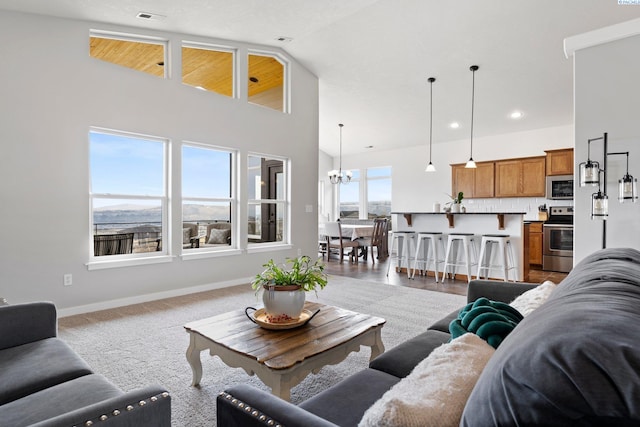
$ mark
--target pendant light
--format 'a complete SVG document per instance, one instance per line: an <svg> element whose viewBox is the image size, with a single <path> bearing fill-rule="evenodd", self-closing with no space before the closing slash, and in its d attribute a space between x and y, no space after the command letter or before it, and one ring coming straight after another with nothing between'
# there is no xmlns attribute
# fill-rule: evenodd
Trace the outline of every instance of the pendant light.
<svg viewBox="0 0 640 427"><path fill-rule="evenodd" d="M332 184L341 184L341 183L345 184L349 183L352 177L352 172L347 170L343 174L342 167L342 132L343 124L338 124L340 131L340 141L339 164L339 170L332 170L328 172L329 179Z"/></svg>
<svg viewBox="0 0 640 427"><path fill-rule="evenodd" d="M466 164L465 163L465 168L476 168L476 164L473 158L473 139L474 107L475 85L475 73L480 67L476 65L473 65L469 68L472 72L472 90L471 113L471 123L470 130L471 128L470 137L470 157Z"/></svg>
<svg viewBox="0 0 640 427"><path fill-rule="evenodd" d="M433 118L432 109L432 91L433 83L436 79L433 77L427 79L430 84L430 114L429 137L429 162L425 170L427 172L435 172L436 170L435 166L433 165L431 160L432 158L432 116Z"/></svg>
<svg viewBox="0 0 640 427"><path fill-rule="evenodd" d="M588 139L588 157L587 161L579 164L579 168L580 184L581 187L588 186L596 186L600 184L600 164L596 161L591 161L590 156L590 146L591 142L596 140L600 140L601 138Z"/></svg>
<svg viewBox="0 0 640 427"><path fill-rule="evenodd" d="M619 196L618 198L620 203L630 202L634 203L638 201L637 188L637 179L629 174L629 152L625 152L626 156L626 172L624 176L619 181Z"/></svg>

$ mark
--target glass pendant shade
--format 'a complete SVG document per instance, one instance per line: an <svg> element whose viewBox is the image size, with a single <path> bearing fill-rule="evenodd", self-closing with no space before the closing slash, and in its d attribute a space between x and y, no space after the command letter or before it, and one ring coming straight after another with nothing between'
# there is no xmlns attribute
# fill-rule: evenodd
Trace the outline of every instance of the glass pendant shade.
<svg viewBox="0 0 640 427"><path fill-rule="evenodd" d="M591 218L596 219L606 220L608 217L608 196L600 191L596 192L598 193L593 193L592 197L592 201Z"/></svg>
<svg viewBox="0 0 640 427"><path fill-rule="evenodd" d="M580 186L594 186L599 185L599 174L600 170L599 163L589 160L586 162L580 163Z"/></svg>
<svg viewBox="0 0 640 427"><path fill-rule="evenodd" d="M425 170L427 172L436 172L436 168L435 167L430 161Z"/></svg>
<svg viewBox="0 0 640 427"><path fill-rule="evenodd" d="M634 178L627 173L619 181L619 199L620 203L630 202L634 203L638 200L637 191L637 179Z"/></svg>
<svg viewBox="0 0 640 427"><path fill-rule="evenodd" d="M465 165L465 168L475 168L477 167L475 161L471 158L470 158Z"/></svg>

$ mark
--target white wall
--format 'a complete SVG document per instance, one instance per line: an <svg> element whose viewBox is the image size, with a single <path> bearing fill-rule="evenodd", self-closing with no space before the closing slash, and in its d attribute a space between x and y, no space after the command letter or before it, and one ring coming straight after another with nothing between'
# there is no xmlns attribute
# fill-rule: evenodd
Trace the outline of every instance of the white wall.
<svg viewBox="0 0 640 427"><path fill-rule="evenodd" d="M575 95L575 157L576 167L587 159L587 140L599 137L607 131L609 141L608 152L630 152L629 163L629 173L637 179L640 175L640 124L637 117L640 107L640 35L578 50L574 55ZM627 247L640 248L640 203L620 204L617 200L617 182L625 174L625 156L609 156L608 167L607 191L609 198L609 218L607 222L607 247ZM590 219L590 207L591 195L598 187L577 187L576 198L574 244L575 250L574 263L578 262L587 255L602 247L602 223ZM592 142L591 158L602 163L602 142Z"/></svg>
<svg viewBox="0 0 640 427"><path fill-rule="evenodd" d="M437 169L436 173L428 173L424 171L428 161L428 145L395 150L379 151L372 151L362 154L343 157L343 169L361 169L369 167L392 166L392 211L430 212L434 203L439 201L442 205L449 200L447 195L451 193L451 164L467 162L469 150L469 139L450 142L434 143L432 160ZM479 161L545 155L545 150L573 147L573 126L562 126L474 139L474 160ZM481 212L493 210L526 212L525 219L537 219L537 207L542 204L553 205L572 205L566 201L551 201L544 198L512 198L494 199L467 199L463 204L471 211ZM327 173L320 170L320 177ZM335 168L339 159L334 159Z"/></svg>
<svg viewBox="0 0 640 427"><path fill-rule="evenodd" d="M37 300L52 300L61 309L95 308L155 297L182 293L208 287L247 282L270 257L279 260L301 253L316 254L317 246L318 94L317 78L292 59L291 66L292 114L286 114L247 103L245 91L235 100L182 85L179 67L165 80L90 58L88 50L90 29L111 30L169 38L173 64L179 64L181 40L238 45L242 65L248 48L265 48L205 38L0 11L0 83L2 90L0 101L0 142L2 146L0 157L0 294L12 303ZM179 141L186 140L239 148L243 166L249 151L286 156L292 159L292 246L286 250L184 261L178 255L168 264L88 271L86 266L89 256L89 207L88 132L90 125L170 138L174 142L172 152L179 155ZM246 232L246 194L241 199L242 237ZM180 230L180 207L176 204L171 221ZM63 287L64 273L73 274L73 286ZM240 66L240 81L247 81L246 67ZM175 194L179 194L179 174L172 184ZM240 187L244 189L244 173L240 173ZM306 205L314 206L312 214L305 212Z"/></svg>

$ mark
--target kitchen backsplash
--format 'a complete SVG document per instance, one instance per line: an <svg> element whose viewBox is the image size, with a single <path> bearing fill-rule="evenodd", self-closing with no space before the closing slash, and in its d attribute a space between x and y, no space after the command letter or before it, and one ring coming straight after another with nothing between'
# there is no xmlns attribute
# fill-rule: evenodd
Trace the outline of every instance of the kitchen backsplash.
<svg viewBox="0 0 640 427"><path fill-rule="evenodd" d="M529 197L527 198L498 198L476 199L464 199L463 204L466 208L468 212L525 212L524 220L538 220L538 216L539 206L546 205L547 209L552 206L573 206L573 200L551 200L541 197Z"/></svg>

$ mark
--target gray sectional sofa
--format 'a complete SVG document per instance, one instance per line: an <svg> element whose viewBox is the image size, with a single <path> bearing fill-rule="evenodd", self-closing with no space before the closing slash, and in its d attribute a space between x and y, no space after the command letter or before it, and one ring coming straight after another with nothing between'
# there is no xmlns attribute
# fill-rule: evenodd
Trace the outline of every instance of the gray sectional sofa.
<svg viewBox="0 0 640 427"><path fill-rule="evenodd" d="M565 426L640 425L640 293L640 252L633 249L605 249L586 257L551 294L547 301L522 320L497 348L472 384L472 390L463 404L460 425L469 426L517 425L522 426ZM357 426L367 410L390 389L404 378L435 349L450 340L449 324L457 316L456 312L427 328L424 333L387 351L371 362L368 368L354 374L327 390L298 405L291 404L260 390L243 385L230 388L219 395L217 401L218 427L271 425L302 426ZM523 292L535 288L532 284L485 281L471 281L467 301L472 302L481 297L496 301L509 302ZM432 425L441 425L436 414ZM459 369L466 369L462 362Z"/></svg>
<svg viewBox="0 0 640 427"><path fill-rule="evenodd" d="M57 337L57 313L54 304L43 302L0 306L0 426L20 427L25 426L49 427L76 426L138 426L171 427L171 397L163 387L151 386L125 393L101 375L94 373L84 360L77 355L66 343Z"/></svg>

